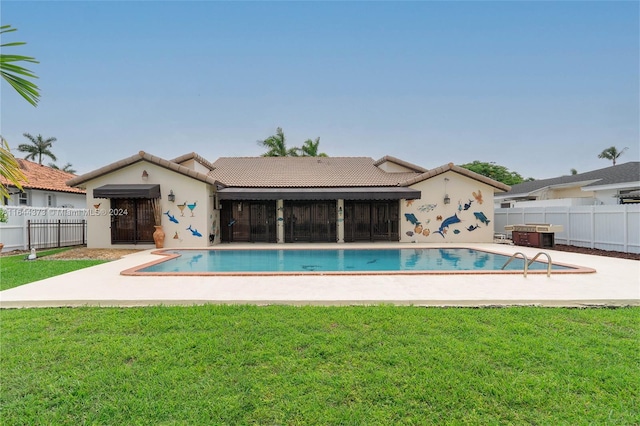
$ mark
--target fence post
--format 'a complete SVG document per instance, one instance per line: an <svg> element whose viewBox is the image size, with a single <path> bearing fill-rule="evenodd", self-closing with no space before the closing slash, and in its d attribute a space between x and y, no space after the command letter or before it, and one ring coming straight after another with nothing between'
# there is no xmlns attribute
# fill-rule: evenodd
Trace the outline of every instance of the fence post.
<svg viewBox="0 0 640 426"><path fill-rule="evenodd" d="M31 250L31 220L27 220L27 249L30 250Z"/></svg>
<svg viewBox="0 0 640 426"><path fill-rule="evenodd" d="M85 233L86 221L84 218L82 221L82 244L85 245L86 245Z"/></svg>
<svg viewBox="0 0 640 426"><path fill-rule="evenodd" d="M59 248L61 245L61 221L62 220L58 219L57 228L57 246L55 247Z"/></svg>

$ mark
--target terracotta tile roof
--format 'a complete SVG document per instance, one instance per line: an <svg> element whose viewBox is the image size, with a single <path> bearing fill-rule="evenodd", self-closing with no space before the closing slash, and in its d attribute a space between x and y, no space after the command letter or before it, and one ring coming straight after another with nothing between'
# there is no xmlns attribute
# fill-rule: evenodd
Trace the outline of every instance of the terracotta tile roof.
<svg viewBox="0 0 640 426"><path fill-rule="evenodd" d="M73 178L65 182L70 186L80 186L88 181L130 165L140 161L146 161L198 180L212 184L217 183L207 175L176 163L150 154L140 150L139 153L119 161L115 162L93 171Z"/></svg>
<svg viewBox="0 0 640 426"><path fill-rule="evenodd" d="M215 167L207 160L205 158L194 152L191 152L178 157L170 161L179 164L192 159L197 162L211 170Z"/></svg>
<svg viewBox="0 0 640 426"><path fill-rule="evenodd" d="M375 167L386 162L391 162L418 172L423 173L429 170L416 165L397 158L392 156L387 155L378 160L374 162Z"/></svg>
<svg viewBox="0 0 640 426"><path fill-rule="evenodd" d="M35 189L61 192L78 193L85 194L84 190L78 188L74 188L65 184L68 180L74 178L74 174L66 172L23 159L16 158L16 159L28 181L21 183L24 189ZM4 178L0 177L0 182L7 187L10 183Z"/></svg>
<svg viewBox="0 0 640 426"><path fill-rule="evenodd" d="M427 172L414 177L410 178L405 181L400 183L400 186L409 186L436 176L446 172L451 171L484 183L502 191L509 191L510 186L489 178L459 166L457 166L452 163L448 163L448 164L432 169Z"/></svg>
<svg viewBox="0 0 640 426"><path fill-rule="evenodd" d="M388 173L375 166L374 159L367 157L222 157L213 163L214 169L208 175L228 187L370 187L398 186L399 183L420 175L416 172Z"/></svg>

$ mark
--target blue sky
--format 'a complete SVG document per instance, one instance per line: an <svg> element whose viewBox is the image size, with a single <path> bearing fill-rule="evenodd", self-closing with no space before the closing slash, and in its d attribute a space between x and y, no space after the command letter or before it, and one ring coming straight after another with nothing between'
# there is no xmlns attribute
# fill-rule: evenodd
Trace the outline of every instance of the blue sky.
<svg viewBox="0 0 640 426"><path fill-rule="evenodd" d="M306 139L320 137L320 149L331 156L395 156L430 169L450 162L461 164L476 160L497 163L525 176L539 179L569 174L571 168L583 172L612 165L596 156L607 146L630 147L619 162L640 160L640 36L639 2L225 2L113 1L38 2L2 0L0 22L19 28L2 41L25 41L29 44L5 52L35 56L41 63L29 67L38 74L42 97L36 109L1 82L1 131L12 147L27 141L23 132L57 138L54 149L60 165L70 162L81 174L144 150L169 160L192 150L213 161L220 156L258 156L265 151L256 144L282 127L290 146L300 146Z"/></svg>

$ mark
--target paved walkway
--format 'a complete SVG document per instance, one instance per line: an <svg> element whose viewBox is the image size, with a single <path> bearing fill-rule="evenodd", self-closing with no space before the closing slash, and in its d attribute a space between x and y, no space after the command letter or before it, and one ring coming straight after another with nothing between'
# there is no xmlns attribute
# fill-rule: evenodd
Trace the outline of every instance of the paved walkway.
<svg viewBox="0 0 640 426"><path fill-rule="evenodd" d="M184 305L212 303L289 304L345 305L389 303L407 305L444 306L530 305L555 306L640 305L640 262L636 261L563 252L545 249L555 262L572 264L596 269L597 273L585 274L527 275L459 275L311 276L151 277L121 276L120 271L157 259L150 251L133 254L119 260L50 278L0 292L0 308L33 307ZM493 244L469 244L469 248L499 252L510 255L519 250L531 259L540 249ZM411 244L410 248L435 247L427 244ZM407 247L406 243L393 247Z"/></svg>

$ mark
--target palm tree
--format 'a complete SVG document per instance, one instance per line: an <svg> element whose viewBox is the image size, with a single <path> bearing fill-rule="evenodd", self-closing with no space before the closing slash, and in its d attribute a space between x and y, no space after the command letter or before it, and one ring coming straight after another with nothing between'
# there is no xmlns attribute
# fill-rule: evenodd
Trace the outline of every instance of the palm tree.
<svg viewBox="0 0 640 426"><path fill-rule="evenodd" d="M612 160L614 167L616 164L616 160L629 148L627 147L624 148L620 151L619 152L615 146L612 146L602 151L598 156L598 158L610 160Z"/></svg>
<svg viewBox="0 0 640 426"><path fill-rule="evenodd" d="M273 135L262 141L258 141L258 145L267 148L267 152L261 155L264 157L281 157L290 156L297 157L298 155L299 148L286 148L286 139L281 127L277 127L276 135Z"/></svg>
<svg viewBox="0 0 640 426"><path fill-rule="evenodd" d="M6 54L2 53L0 56L0 73L5 80L22 96L30 103L34 106L36 106L40 96L38 86L23 77L34 78L39 78L33 72L19 65L14 63L21 62L39 63L35 58L21 55ZM17 46L27 44L24 42L13 42L0 45L0 50L9 47ZM0 34L16 31L17 29L13 28L9 25L0 26Z"/></svg>
<svg viewBox="0 0 640 426"><path fill-rule="evenodd" d="M11 153L7 141L0 135L0 176L8 181L8 183L16 187L22 191L22 187L21 183L28 180L22 171L19 164L16 159ZM10 195L4 183L0 182L0 197L10 198Z"/></svg>
<svg viewBox="0 0 640 426"><path fill-rule="evenodd" d="M54 163L49 163L48 166L54 169L63 171L64 172L73 174L77 173L76 172L75 168L74 170L71 163L67 163L61 168Z"/></svg>
<svg viewBox="0 0 640 426"><path fill-rule="evenodd" d="M52 143L58 140L54 137L44 140L41 134L34 138L30 133L25 133L22 135L31 141L31 144L20 144L17 149L21 152L26 152L25 160L35 160L37 156L39 164L42 164L42 156L49 156L53 161L57 160L56 156L50 150Z"/></svg>
<svg viewBox="0 0 640 426"><path fill-rule="evenodd" d="M318 153L319 144L321 139L318 137L315 142L310 139L306 140L302 146L301 149L302 156L317 157L327 157L327 153Z"/></svg>
<svg viewBox="0 0 640 426"><path fill-rule="evenodd" d="M38 78L31 71L15 63L24 62L39 63L32 57L0 53L0 74L13 88L31 104L36 107L40 96L39 89L33 82L21 77ZM21 182L26 182L26 178L17 161L11 152L8 144L5 139L0 136L0 177L6 179L8 183L15 186L21 190L22 188ZM17 30L9 25L2 25L0 28L0 35ZM5 48L26 44L23 42L14 42L0 45L0 52ZM9 194L4 183L0 183L0 195L9 198Z"/></svg>

